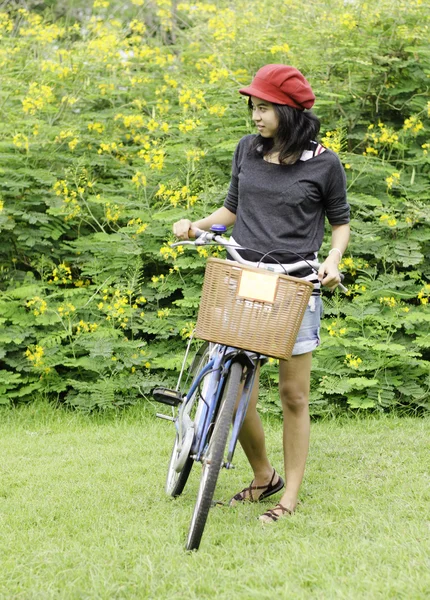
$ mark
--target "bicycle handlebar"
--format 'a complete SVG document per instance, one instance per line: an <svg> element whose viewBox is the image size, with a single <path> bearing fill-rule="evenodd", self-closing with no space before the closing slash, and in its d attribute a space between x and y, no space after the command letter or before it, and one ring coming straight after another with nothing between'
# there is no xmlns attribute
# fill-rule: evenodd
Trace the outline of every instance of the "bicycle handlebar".
<svg viewBox="0 0 430 600"><path fill-rule="evenodd" d="M169 246L174 247L187 245L196 246L201 246L213 244L217 244L227 248L229 253L235 261L246 266L250 266L255 267L255 262L250 261L243 259L237 251L237 249L244 249L242 246L223 237L223 236L213 232L196 229L196 237L195 241L188 240L180 242L175 242ZM302 260L291 264L270 263L269 267L267 263L261 263L262 268L279 273L291 274L307 266L311 268L316 275L321 264L315 260ZM337 287L345 293L349 290L340 282ZM345 275L340 274L342 281Z"/></svg>

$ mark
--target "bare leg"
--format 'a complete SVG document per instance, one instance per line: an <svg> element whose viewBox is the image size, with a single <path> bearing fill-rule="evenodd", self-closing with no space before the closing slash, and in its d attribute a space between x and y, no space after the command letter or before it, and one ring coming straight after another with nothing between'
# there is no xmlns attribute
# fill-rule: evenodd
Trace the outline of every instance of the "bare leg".
<svg viewBox="0 0 430 600"><path fill-rule="evenodd" d="M288 361L280 361L280 393L284 418L283 440L284 450L284 461L286 481L286 487L280 502L289 512L293 512L297 504L299 490L303 479L309 446L310 429L309 408L310 377L312 352L293 357ZM274 512L278 517L283 511L279 510ZM266 521L272 521L262 515L261 520Z"/></svg>
<svg viewBox="0 0 430 600"><path fill-rule="evenodd" d="M240 443L247 457L253 471L254 475L253 485L260 486L268 485L273 476L273 469L267 455L265 441L265 436L261 420L256 408L258 400L259 386L259 366L253 388L247 412L239 436ZM259 496L264 490L254 490L252 499L257 500ZM273 483L278 482L278 476L275 476Z"/></svg>

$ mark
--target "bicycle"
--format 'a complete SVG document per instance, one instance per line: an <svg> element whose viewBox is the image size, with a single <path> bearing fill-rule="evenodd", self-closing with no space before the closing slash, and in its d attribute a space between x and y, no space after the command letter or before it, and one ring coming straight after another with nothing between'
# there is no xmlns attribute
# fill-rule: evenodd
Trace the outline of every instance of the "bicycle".
<svg viewBox="0 0 430 600"><path fill-rule="evenodd" d="M260 262L258 266L242 258L237 250L245 249L221 236L227 229L223 226L214 225L209 232L198 231L195 241L177 242L171 246L184 245L199 246L213 244L225 246L234 260L209 259L207 264L199 313L195 335L207 341L195 356L190 368L191 386L186 394L180 392L181 383L192 342L190 338L184 358L176 389L154 388L153 399L173 407L175 417L157 413L157 416L174 422L176 430L175 440L169 463L165 488L167 495L178 497L185 487L194 462L202 462L202 471L199 488L186 543L186 550L197 550L200 544L221 468L233 468L232 462L240 431L247 409L258 365L267 356L289 359L307 305L313 290L313 284L288 275L308 265L315 273L319 267L318 261L302 260L290 265ZM269 331L259 331L259 324ZM258 337L252 335L257 330Z"/></svg>

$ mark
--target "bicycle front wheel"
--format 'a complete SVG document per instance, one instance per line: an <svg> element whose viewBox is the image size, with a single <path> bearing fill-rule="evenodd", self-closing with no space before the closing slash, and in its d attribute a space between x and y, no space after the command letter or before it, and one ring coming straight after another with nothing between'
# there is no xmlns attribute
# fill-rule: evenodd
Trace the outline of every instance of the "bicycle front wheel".
<svg viewBox="0 0 430 600"><path fill-rule="evenodd" d="M219 473L223 464L224 453L241 381L243 367L238 363L232 363L228 378L207 450L204 455L202 472L198 494L189 530L186 546L186 550L195 550L199 547L211 504Z"/></svg>

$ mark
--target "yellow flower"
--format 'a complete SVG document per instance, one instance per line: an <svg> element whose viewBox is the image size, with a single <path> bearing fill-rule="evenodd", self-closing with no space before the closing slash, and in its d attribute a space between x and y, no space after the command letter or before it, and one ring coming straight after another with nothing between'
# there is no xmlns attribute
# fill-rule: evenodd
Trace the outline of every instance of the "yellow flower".
<svg viewBox="0 0 430 600"><path fill-rule="evenodd" d="M340 23L345 27L350 30L355 29L357 26L357 22L351 13L345 13L341 15L340 16Z"/></svg>
<svg viewBox="0 0 430 600"><path fill-rule="evenodd" d="M217 15L209 20L208 23L209 30L215 41L223 42L234 41L236 36L236 27L235 23L237 16L235 12L229 8L220 10Z"/></svg>
<svg viewBox="0 0 430 600"><path fill-rule="evenodd" d="M186 119L185 121L181 122L178 126L179 131L182 133L187 133L192 131L198 127L201 123L200 119L195 121L192 119Z"/></svg>
<svg viewBox="0 0 430 600"><path fill-rule="evenodd" d="M400 179L400 174L397 172L393 172L390 176L386 177L385 181L386 181L388 189L391 189L393 185L395 185L399 183Z"/></svg>
<svg viewBox="0 0 430 600"><path fill-rule="evenodd" d="M340 153L343 143L343 134L341 130L336 130L332 131L328 131L322 139L322 145L326 147L337 153Z"/></svg>
<svg viewBox="0 0 430 600"><path fill-rule="evenodd" d="M371 155L369 154L377 155L378 153L378 151L374 148L370 146L367 146L365 150L364 154Z"/></svg>
<svg viewBox="0 0 430 600"><path fill-rule="evenodd" d="M414 115L409 118L405 119L403 127L404 132L405 131L410 131L415 135L417 135L423 128L424 130L424 126L422 122L418 117L417 115Z"/></svg>
<svg viewBox="0 0 430 600"><path fill-rule="evenodd" d="M36 296L31 299L32 300L27 301L26 306L30 308L33 307L33 313L36 317L46 312L47 308L47 304L46 301L41 298L37 296Z"/></svg>
<svg viewBox="0 0 430 600"><path fill-rule="evenodd" d="M78 98L71 96L66 95L62 97L61 102L66 104L72 106L78 102Z"/></svg>
<svg viewBox="0 0 430 600"><path fill-rule="evenodd" d="M112 222L115 223L121 216L122 212L122 207L121 207L116 204L112 205L111 205L109 201L106 205L105 210L105 217L108 222Z"/></svg>
<svg viewBox="0 0 430 600"><path fill-rule="evenodd" d="M216 104L210 107L209 108L209 112L210 114L218 117L222 117L224 116L227 109L227 107Z"/></svg>
<svg viewBox="0 0 430 600"><path fill-rule="evenodd" d="M142 21L137 19L133 19L130 23L129 25L132 32L139 35L145 33L146 29L145 23Z"/></svg>
<svg viewBox="0 0 430 600"><path fill-rule="evenodd" d="M72 152L75 149L78 143L78 138L75 138L69 142L68 143L69 148Z"/></svg>
<svg viewBox="0 0 430 600"><path fill-rule="evenodd" d="M60 315L69 316L75 312L76 311L76 307L72 304L68 302L63 304L58 307L58 312Z"/></svg>
<svg viewBox="0 0 430 600"><path fill-rule="evenodd" d="M344 327L339 328L339 324L337 321L333 321L331 324L326 326L326 328L328 332L331 337L339 337L345 335L347 331L348 330Z"/></svg>
<svg viewBox="0 0 430 600"><path fill-rule="evenodd" d="M141 172L137 171L135 175L132 177L132 181L135 185L138 188L142 187L146 187L147 183L147 179L145 175Z"/></svg>
<svg viewBox="0 0 430 600"><path fill-rule="evenodd" d="M197 110L201 109L205 103L205 99L204 94L202 91L187 89L182 89L179 93L179 102L186 112L190 108Z"/></svg>
<svg viewBox="0 0 430 600"><path fill-rule="evenodd" d="M29 144L28 137L23 134L19 133L13 137L13 143L17 148L22 149L20 148L25 149L26 152L30 151L29 150Z"/></svg>
<svg viewBox="0 0 430 600"><path fill-rule="evenodd" d="M136 233L138 235L146 231L147 227L148 227L148 223L143 223L137 228Z"/></svg>
<svg viewBox="0 0 430 600"><path fill-rule="evenodd" d="M25 355L29 361L33 363L33 366L37 368L42 366L43 365L43 361L44 351L43 347L36 344L33 348L34 349L27 348Z"/></svg>
<svg viewBox="0 0 430 600"><path fill-rule="evenodd" d="M420 291L417 296L420 301L422 305L424 305L428 304L429 299L430 295L430 284L425 284Z"/></svg>
<svg viewBox="0 0 430 600"><path fill-rule="evenodd" d="M191 322L187 322L181 330L180 334L183 339L187 339L191 337L194 331L195 325L195 323Z"/></svg>
<svg viewBox="0 0 430 600"><path fill-rule="evenodd" d="M346 357L345 361L344 361L349 367L357 369L362 363L362 359L359 357L352 354L347 354Z"/></svg>
<svg viewBox="0 0 430 600"><path fill-rule="evenodd" d="M201 158L205 156L206 152L201 150L195 149L189 149L191 150L186 150L186 156L187 160L192 162L196 162L200 161Z"/></svg>
<svg viewBox="0 0 430 600"><path fill-rule="evenodd" d="M48 104L52 103L55 98L51 87L35 82L30 83L27 96L22 101L23 112L33 115L38 111L43 109Z"/></svg>
<svg viewBox="0 0 430 600"><path fill-rule="evenodd" d="M380 303L385 305L391 308L394 308L397 304L397 302L395 298L393 297L380 297L379 300Z"/></svg>
<svg viewBox="0 0 430 600"><path fill-rule="evenodd" d="M175 79L171 78L168 74L165 74L164 77L164 81L171 87L175 89L177 88L178 84L178 83Z"/></svg>
<svg viewBox="0 0 430 600"><path fill-rule="evenodd" d="M275 45L270 48L270 50L271 54L275 54L280 52L287 53L291 50L290 49L289 44L285 43L281 45Z"/></svg>
<svg viewBox="0 0 430 600"><path fill-rule="evenodd" d="M98 122L89 122L87 126L89 131L94 131L101 134L104 130L104 126L102 123Z"/></svg>

